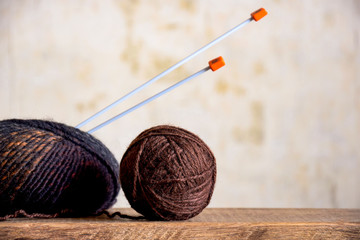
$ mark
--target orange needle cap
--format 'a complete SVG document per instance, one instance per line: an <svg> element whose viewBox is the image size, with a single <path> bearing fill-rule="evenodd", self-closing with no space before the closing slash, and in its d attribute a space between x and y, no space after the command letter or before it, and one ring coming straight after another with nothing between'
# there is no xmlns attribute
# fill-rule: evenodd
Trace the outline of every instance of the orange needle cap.
<svg viewBox="0 0 360 240"><path fill-rule="evenodd" d="M209 62L209 67L210 67L212 71L216 71L217 70L225 65L225 63L224 59L220 56L210 61Z"/></svg>
<svg viewBox="0 0 360 240"><path fill-rule="evenodd" d="M258 9L259 10L253 12L252 14L251 12L251 16L255 21L259 21L262 18L267 15L267 11L263 8L262 8Z"/></svg>

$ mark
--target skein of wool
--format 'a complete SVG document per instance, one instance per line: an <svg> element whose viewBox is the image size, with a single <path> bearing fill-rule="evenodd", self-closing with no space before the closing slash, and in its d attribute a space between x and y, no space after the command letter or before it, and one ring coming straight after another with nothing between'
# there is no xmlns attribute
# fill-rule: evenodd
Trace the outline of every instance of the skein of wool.
<svg viewBox="0 0 360 240"><path fill-rule="evenodd" d="M119 166L113 155L101 142L90 135L75 128L59 123L40 120L25 120L13 119L0 121L0 217L15 216L20 212L42 216L47 214L55 216L84 216L97 214L113 205L120 188L118 180L119 174Z"/></svg>
<svg viewBox="0 0 360 240"><path fill-rule="evenodd" d="M120 179L123 190L130 204L135 210L151 220L186 220L198 214L209 204L214 188L216 177L216 165L215 158L208 146L196 135L186 130L172 126L162 125L146 130L133 140L123 157L120 164Z"/></svg>

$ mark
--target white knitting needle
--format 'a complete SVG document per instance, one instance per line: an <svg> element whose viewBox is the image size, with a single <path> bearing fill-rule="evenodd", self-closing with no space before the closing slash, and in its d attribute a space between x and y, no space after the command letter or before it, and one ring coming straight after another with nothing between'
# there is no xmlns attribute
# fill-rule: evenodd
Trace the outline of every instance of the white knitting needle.
<svg viewBox="0 0 360 240"><path fill-rule="evenodd" d="M76 128L80 128L112 108L136 93L140 91L149 85L153 83L162 77L179 67L197 55L219 42L234 32L245 26L245 25L249 23L253 20L258 21L267 14L266 10L261 7L260 9L252 13L250 18L238 25L233 28L219 37L204 46L177 63L161 73L133 90L114 102L98 112L87 119L76 126Z"/></svg>
<svg viewBox="0 0 360 240"><path fill-rule="evenodd" d="M209 62L209 66L206 67L201 70L182 80L173 85L141 102L128 109L112 118L95 127L88 131L90 134L109 124L118 119L137 109L146 104L154 100L168 92L176 88L194 78L209 70L215 71L225 65L225 63L222 57L221 56L219 57L214 59L210 61Z"/></svg>

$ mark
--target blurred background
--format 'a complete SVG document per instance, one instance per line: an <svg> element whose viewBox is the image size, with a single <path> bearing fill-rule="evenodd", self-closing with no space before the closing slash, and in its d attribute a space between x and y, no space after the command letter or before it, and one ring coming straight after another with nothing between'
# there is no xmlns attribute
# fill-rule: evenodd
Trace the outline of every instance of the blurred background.
<svg viewBox="0 0 360 240"><path fill-rule="evenodd" d="M206 66L210 59L223 55L227 65L216 73L208 72L155 101L94 133L114 154L119 161L131 141L144 130L155 125L168 124L179 126L197 134L208 144L217 158L218 177L210 207L291 207L360 208L360 1L327 0L302 1L268 0L264 1L244 0L181 0L165 1L157 0L49 1L41 0L24 1L0 0L0 119L19 118L32 118L52 120L74 126L233 27L247 19L254 10L263 7L270 13L259 22L253 22L149 87L82 129L86 130ZM128 207L127 201L121 192L115 207Z"/></svg>

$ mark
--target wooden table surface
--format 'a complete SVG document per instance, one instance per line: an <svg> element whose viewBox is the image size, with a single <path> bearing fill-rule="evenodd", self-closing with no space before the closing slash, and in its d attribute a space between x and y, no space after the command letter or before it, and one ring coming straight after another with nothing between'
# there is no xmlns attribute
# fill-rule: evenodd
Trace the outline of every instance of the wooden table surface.
<svg viewBox="0 0 360 240"><path fill-rule="evenodd" d="M98 217L78 218L34 219L18 218L0 222L0 239L127 239L360 239L360 209L252 209L230 208L207 208L199 215L187 221L164 222L141 220L132 220L116 217L111 219L104 215ZM139 214L130 209L112 209L111 212L117 211L126 214L135 216Z"/></svg>

